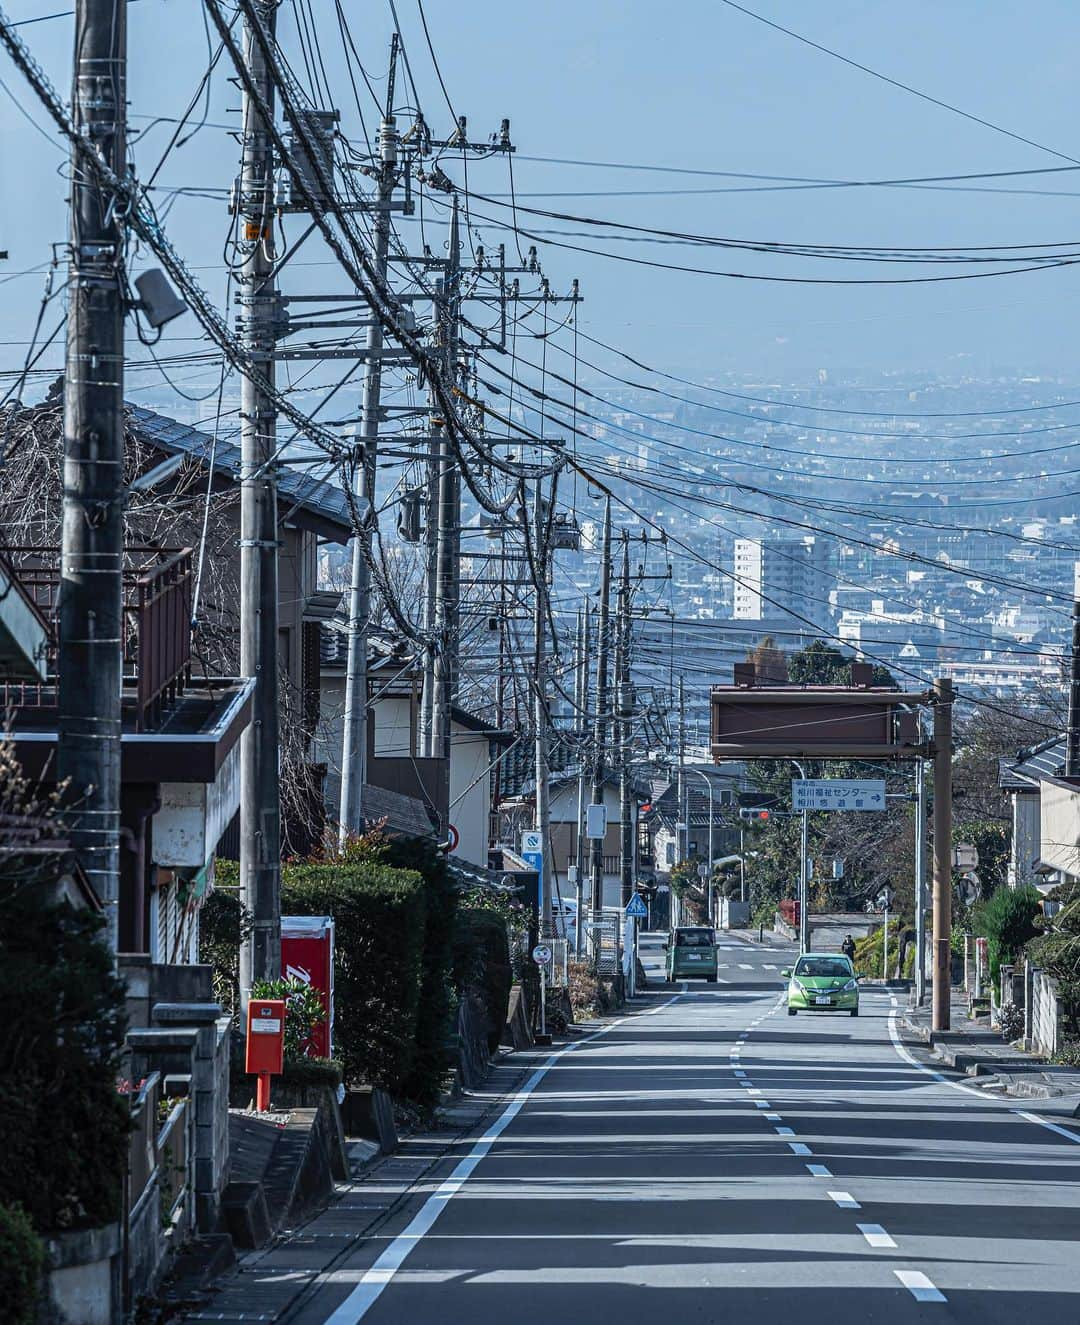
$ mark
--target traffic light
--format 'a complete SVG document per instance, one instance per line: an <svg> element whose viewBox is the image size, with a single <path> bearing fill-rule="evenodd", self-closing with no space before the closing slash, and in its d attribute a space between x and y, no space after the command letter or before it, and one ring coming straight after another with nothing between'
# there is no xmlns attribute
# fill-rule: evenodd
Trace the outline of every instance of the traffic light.
<svg viewBox="0 0 1080 1325"><path fill-rule="evenodd" d="M744 807L739 810L739 814L741 819L748 822L758 822L763 823L769 821L771 810L763 808L748 808Z"/></svg>

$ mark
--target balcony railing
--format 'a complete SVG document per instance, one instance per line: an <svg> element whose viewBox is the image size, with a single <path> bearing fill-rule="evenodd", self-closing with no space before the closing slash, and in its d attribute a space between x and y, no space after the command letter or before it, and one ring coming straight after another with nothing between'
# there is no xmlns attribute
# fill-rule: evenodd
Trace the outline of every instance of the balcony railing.
<svg viewBox="0 0 1080 1325"><path fill-rule="evenodd" d="M191 654L192 549L126 548L123 577L124 647L124 684L133 689L135 731L151 729L159 723L164 710L180 696L190 680ZM9 683L0 685L0 704L8 708L41 709L57 706L56 671L60 551L56 548L15 547L6 549L21 585L48 623L50 637L47 658L49 680L41 683Z"/></svg>

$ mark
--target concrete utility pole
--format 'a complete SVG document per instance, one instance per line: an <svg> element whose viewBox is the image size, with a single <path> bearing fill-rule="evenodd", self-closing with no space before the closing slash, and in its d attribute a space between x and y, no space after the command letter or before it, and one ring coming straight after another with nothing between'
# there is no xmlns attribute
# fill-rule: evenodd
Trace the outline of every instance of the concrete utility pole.
<svg viewBox="0 0 1080 1325"><path fill-rule="evenodd" d="M543 502L541 479L536 480L532 534L535 542L534 561L538 581L535 588L534 625L534 713L535 805L534 828L540 833L541 847L540 934L543 939L552 938L552 878L553 862L550 840L550 818L548 732L546 637L547 633L547 571L550 552ZM553 481L551 498L553 511L555 494Z"/></svg>
<svg viewBox="0 0 1080 1325"><path fill-rule="evenodd" d="M278 543L275 472L276 410L264 390L245 375L241 380L241 673L255 679L252 719L241 738L240 867L242 901L251 913L251 931L240 947L240 983L245 999L253 981L277 978L280 972L280 861L278 627ZM242 167L237 207L239 215L241 338L255 368L273 386L275 336L278 302L274 270L274 179L272 142L255 100L244 93L242 111ZM253 84L272 114L275 90L252 25L244 19L244 56ZM277 0L256 0L259 21L272 41L275 31Z"/></svg>
<svg viewBox="0 0 1080 1325"><path fill-rule="evenodd" d="M370 584L371 527L367 522L363 530L354 531L349 606L348 645L339 819L339 840L343 846L349 836L363 830L363 791L367 768L368 697L366 668L371 599ZM358 438L362 450L357 469L356 504L363 513L366 501L372 510L375 499L377 445L380 420L383 332L381 320L373 315L368 330L361 422ZM392 38L385 108L379 131L379 166L374 212L374 263L384 281L388 270L391 204L398 177L398 137L393 110L398 39L396 32Z"/></svg>
<svg viewBox="0 0 1080 1325"><path fill-rule="evenodd" d="M625 909L634 893L634 841L631 802L630 766L629 749L631 710L629 651L630 629L629 534L624 530L622 535L623 555L617 603L616 652L615 668L617 709L616 724L620 785L620 862L621 904Z"/></svg>
<svg viewBox="0 0 1080 1325"><path fill-rule="evenodd" d="M801 813L799 879L798 895L799 905L799 941L801 954L810 951L809 896L809 865L808 812L804 809ZM804 767L796 760L791 760L792 764L797 768L800 778L806 779Z"/></svg>
<svg viewBox="0 0 1080 1325"><path fill-rule="evenodd" d="M1074 601L1073 610L1072 641L1069 699L1068 703L1065 777L1080 777L1080 601Z"/></svg>
<svg viewBox="0 0 1080 1325"><path fill-rule="evenodd" d="M124 301L122 212L75 150L71 158L69 301L64 386L64 497L59 599L58 714L57 781L68 781L65 817L73 847L104 907L110 949L118 949L119 851L123 606L124 423L123 419ZM116 175L126 175L126 13L114 0L76 0L72 117L79 134L93 144ZM143 928L136 918L136 941Z"/></svg>
<svg viewBox="0 0 1080 1325"><path fill-rule="evenodd" d="M677 793L678 807L676 825L676 835L677 855L680 862L689 859L689 812L686 773L686 723L684 678L680 675L678 683L678 742ZM672 911L672 926L681 921L681 905L673 890L670 895Z"/></svg>
<svg viewBox="0 0 1080 1325"><path fill-rule="evenodd" d="M607 712L609 703L608 670L610 623L611 543L611 500L609 496L606 500L601 548L601 575L597 641L597 670L593 773L591 803L598 806L604 804L605 752L607 737ZM599 917L603 906L603 879L604 839L593 839L591 845L591 909L594 920Z"/></svg>
<svg viewBox="0 0 1080 1325"><path fill-rule="evenodd" d="M916 955L914 967L914 990L916 1006L921 1007L925 1000L926 972L925 966L926 890L926 813L925 790L925 762L921 756L916 760L915 885L915 932Z"/></svg>
<svg viewBox="0 0 1080 1325"><path fill-rule="evenodd" d="M938 678L934 684L934 727L933 886L933 953L932 1028L936 1031L950 1030L951 1010L951 915L952 891L952 755L953 682L947 678Z"/></svg>
<svg viewBox="0 0 1080 1325"><path fill-rule="evenodd" d="M434 630L437 643L427 682L431 698L431 756L451 759L451 704L457 688L457 640L459 615L460 523L460 476L449 446L446 421L437 415L432 421L436 450L436 502ZM460 307L460 246L458 201L456 193L452 198L447 262L437 305L443 380L448 389L456 386Z"/></svg>
<svg viewBox="0 0 1080 1325"><path fill-rule="evenodd" d="M584 929L585 814L587 777L586 773L585 746L588 730L590 636L591 632L590 609L587 603L579 613L576 702L578 711L577 722L580 738L577 798L576 867L576 913L575 956L581 959Z"/></svg>

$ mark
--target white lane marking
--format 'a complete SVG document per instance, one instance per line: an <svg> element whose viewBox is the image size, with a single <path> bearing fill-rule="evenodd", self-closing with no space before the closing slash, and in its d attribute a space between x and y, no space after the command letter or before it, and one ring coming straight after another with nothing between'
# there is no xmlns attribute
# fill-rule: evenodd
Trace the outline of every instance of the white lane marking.
<svg viewBox="0 0 1080 1325"><path fill-rule="evenodd" d="M880 1248L896 1248L897 1244L880 1224L867 1224L857 1223L857 1227L871 1247Z"/></svg>
<svg viewBox="0 0 1080 1325"><path fill-rule="evenodd" d="M985 1102L987 1097L983 1091L952 1080L943 1074L918 1061L908 1050L900 1038L896 1023L897 1013L895 1010L889 1013L888 1024L890 1036L895 1052L907 1063L923 1074L951 1088L976 1097ZM1053 1132L1076 1144L1080 1144L1080 1135L1022 1109L1012 1108L1010 1112L1030 1122Z"/></svg>
<svg viewBox="0 0 1080 1325"><path fill-rule="evenodd" d="M739 963L739 969L744 970L752 970L753 966L750 964L743 963Z"/></svg>
<svg viewBox="0 0 1080 1325"><path fill-rule="evenodd" d="M841 1191L829 1191L828 1195L840 1208L849 1209L861 1209L860 1205L849 1193Z"/></svg>
<svg viewBox="0 0 1080 1325"><path fill-rule="evenodd" d="M826 1166L818 1164L806 1164L810 1176L817 1178L830 1178L833 1176L830 1170Z"/></svg>
<svg viewBox="0 0 1080 1325"><path fill-rule="evenodd" d="M812 1154L810 1147L802 1143L794 1143L789 1141L788 1145L794 1155L805 1156Z"/></svg>
<svg viewBox="0 0 1080 1325"><path fill-rule="evenodd" d="M774 1129L778 1136L792 1136L795 1134L793 1128L786 1126L778 1126Z"/></svg>
<svg viewBox="0 0 1080 1325"><path fill-rule="evenodd" d="M374 1305L412 1251L430 1230L450 1201L464 1186L480 1162L491 1150L495 1142L521 1110L539 1083L559 1060L579 1047L604 1035L632 1018L623 1017L556 1051L537 1067L499 1116L475 1143L469 1153L460 1160L451 1173L427 1199L403 1231L396 1236L361 1277L353 1290L326 1319L323 1325L357 1325ZM680 998L682 994L676 994L657 1007L638 1015L649 1016L665 1010ZM688 992L684 983L682 993Z"/></svg>
<svg viewBox="0 0 1080 1325"><path fill-rule="evenodd" d="M775 1112L768 1112L764 1115L767 1120L774 1121L780 1121L782 1118L782 1114Z"/></svg>
<svg viewBox="0 0 1080 1325"><path fill-rule="evenodd" d="M762 1091L756 1088L744 1087L747 1091L748 1095L761 1095Z"/></svg>
<svg viewBox="0 0 1080 1325"><path fill-rule="evenodd" d="M1080 1135L1056 1124L1043 1119L1032 1113L1019 1109L1009 1110L1026 1120L1039 1125L1075 1143L1080 1145Z"/></svg>
<svg viewBox="0 0 1080 1325"><path fill-rule="evenodd" d="M770 1105L768 1101L760 1100L751 1101L756 1108L766 1110L770 1108Z"/></svg>
<svg viewBox="0 0 1080 1325"><path fill-rule="evenodd" d="M901 1270L894 1270L894 1273L902 1285L908 1289L917 1302L946 1302L946 1297L933 1284L931 1280L922 1272Z"/></svg>
<svg viewBox="0 0 1080 1325"><path fill-rule="evenodd" d="M746 1072L739 1069L735 1069L733 1073L736 1079L746 1079L747 1077Z"/></svg>

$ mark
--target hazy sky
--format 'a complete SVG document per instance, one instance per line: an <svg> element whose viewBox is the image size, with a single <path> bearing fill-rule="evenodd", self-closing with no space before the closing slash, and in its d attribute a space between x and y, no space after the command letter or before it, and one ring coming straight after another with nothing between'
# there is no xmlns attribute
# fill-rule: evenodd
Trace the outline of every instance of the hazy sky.
<svg viewBox="0 0 1080 1325"><path fill-rule="evenodd" d="M534 162L532 156L764 174L863 179L1017 170L1069 164L879 82L714 0L552 0L530 5L493 0L426 0L428 22L452 101L479 136L512 117L519 201L573 213L740 238L859 245L974 245L1068 242L1080 192L1080 171L990 182L996 188L1054 189L1064 197L910 188L535 198L527 195L731 188L747 181ZM1075 268L996 279L891 289L776 285L659 271L552 248L543 259L556 289L579 276L584 294L583 328L669 370L798 381L826 368L832 380L897 371L903 374L1073 373L1078 277ZM1076 75L1080 12L1074 0L904 0L755 0L759 12L878 70L1067 155L1079 156L1080 92ZM0 197L0 245L9 249L8 274L36 267L65 236L63 158L1 95L4 188ZM207 46L198 0L131 0L130 16L130 108L133 131L183 110L205 66ZM168 214L169 232L217 298L222 296L221 255L227 219L223 200L181 199ZM236 171L236 145L226 130L208 127L169 160L160 178L172 185L227 186ZM835 264L636 243L622 248L637 257L776 274L835 274ZM424 110L438 133L450 121L419 25L415 0L396 0ZM18 360L42 290L39 274L6 281L0 315L5 367ZM363 60L380 87L390 29L386 0L343 0ZM360 137L331 0L312 0L330 78L350 137ZM61 16L20 30L59 88L68 91L72 19ZM236 93L221 64L208 116L214 125L235 124ZM158 125L134 147L139 174L149 176L171 127ZM19 104L45 122L11 61L0 56L0 76ZM505 166L489 163L470 172L472 187L495 194L507 190ZM10 0L5 9L16 20L54 13L66 0ZM292 55L293 6L285 0L281 31ZM175 349L197 330L188 318L168 336Z"/></svg>

